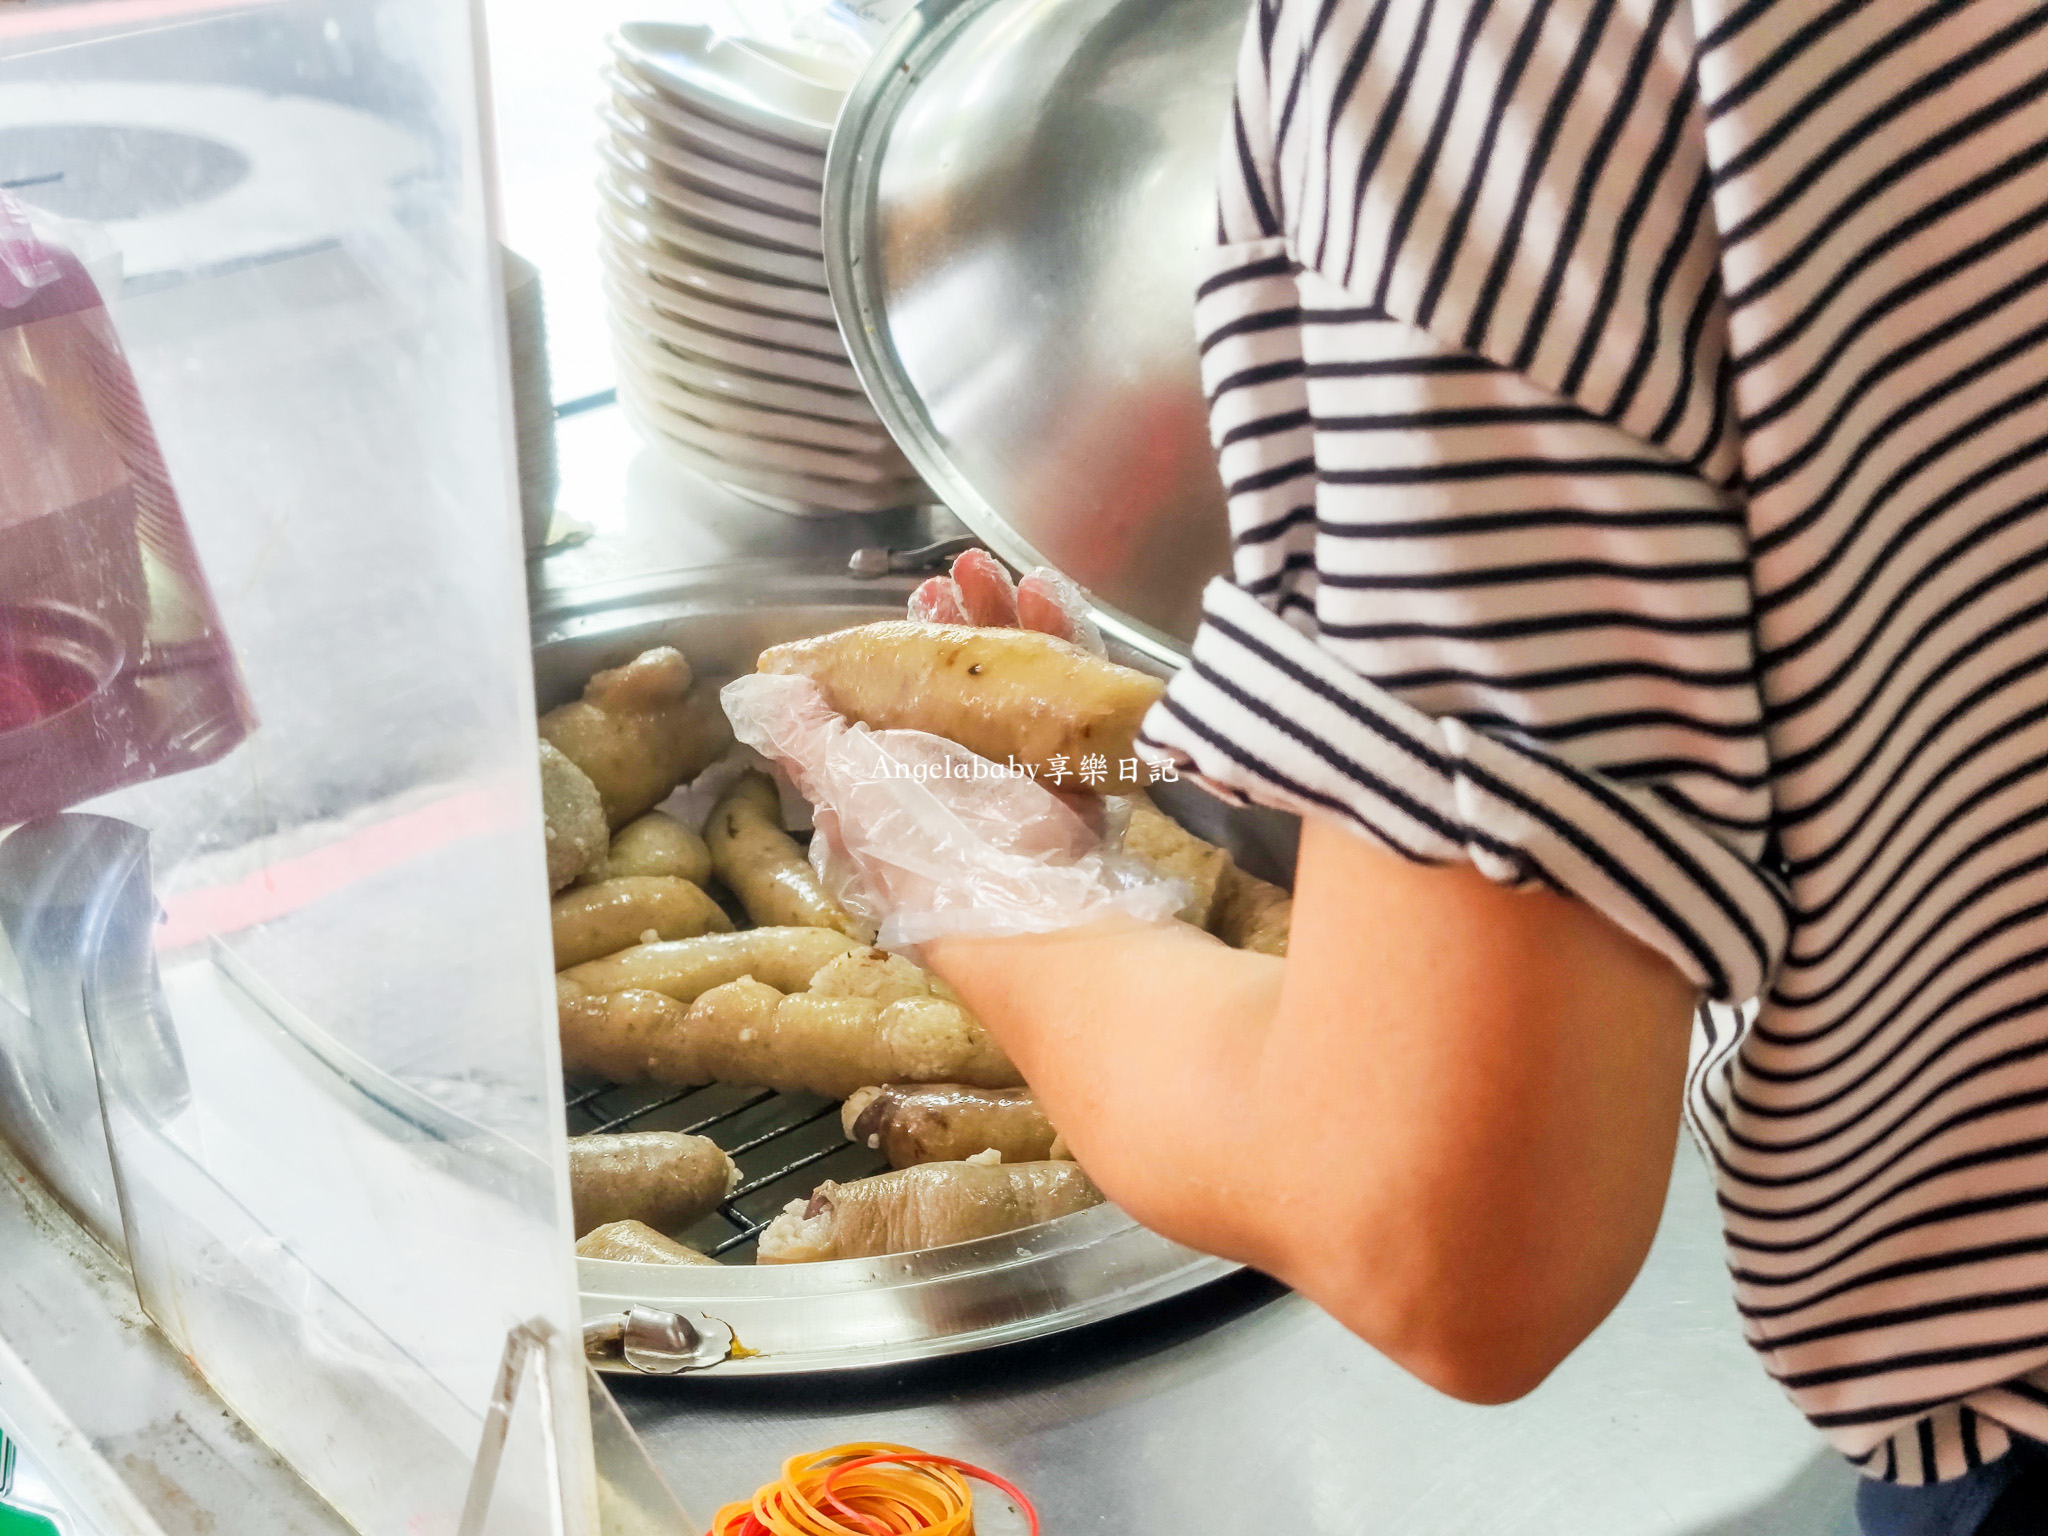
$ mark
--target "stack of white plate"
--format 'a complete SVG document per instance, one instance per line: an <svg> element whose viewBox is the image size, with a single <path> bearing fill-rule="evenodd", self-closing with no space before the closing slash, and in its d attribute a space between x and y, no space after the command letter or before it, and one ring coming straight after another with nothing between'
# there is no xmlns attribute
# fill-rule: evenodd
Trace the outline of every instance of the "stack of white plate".
<svg viewBox="0 0 2048 1536"><path fill-rule="evenodd" d="M643 434L675 459L757 502L793 513L873 511L925 501L927 493L869 405L843 347L826 288L819 220L824 158L833 119L851 78L815 61L692 26L630 22L614 37L601 171L601 240L623 405Z"/></svg>

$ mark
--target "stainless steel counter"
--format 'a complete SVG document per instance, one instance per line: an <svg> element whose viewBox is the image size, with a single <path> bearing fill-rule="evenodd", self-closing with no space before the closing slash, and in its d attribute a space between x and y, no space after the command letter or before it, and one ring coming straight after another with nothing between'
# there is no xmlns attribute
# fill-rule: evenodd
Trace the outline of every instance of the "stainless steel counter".
<svg viewBox="0 0 2048 1536"><path fill-rule="evenodd" d="M106 1255L0 1141L0 1425L27 1445L56 1501L86 1524L75 1536L218 1536L245 1532L267 1536L346 1536L348 1527L270 1448L254 1437L142 1313L128 1272Z"/></svg>
<svg viewBox="0 0 2048 1536"><path fill-rule="evenodd" d="M816 1384L689 1381L614 1384L623 1407L688 1508L699 1516L769 1478L784 1455L855 1438L888 1438L998 1467L1040 1502L1047 1533L1113 1532L1120 1536L1206 1536L1256 1532L1407 1536L1849 1536L1852 1478L1764 1377L1735 1331L1704 1170L1690 1148L1681 1148L1663 1229L1639 1281L1605 1325L1535 1394L1507 1408L1472 1408L1439 1396L1401 1373L1306 1302L1250 1275L1112 1324L944 1365Z"/></svg>
<svg viewBox="0 0 2048 1536"><path fill-rule="evenodd" d="M1401 1373L1306 1302L1250 1275L1114 1323L951 1362L830 1380L614 1382L621 1403L686 1506L699 1518L771 1477L784 1456L854 1438L896 1439L1000 1468L1041 1502L1048 1532L1164 1536L1284 1532L1291 1536L1474 1536L1850 1536L1853 1477L1769 1382L1737 1332L1707 1174L1688 1143L1681 1145L1661 1234L1639 1279L1616 1313L1540 1390L1513 1406L1475 1409L1441 1397ZM864 543L916 543L935 531L931 517L801 522L754 510L640 449L614 410L563 421L564 510L597 530L592 540L535 562L535 602L558 602L589 585L632 584L660 571L753 560L836 559Z"/></svg>

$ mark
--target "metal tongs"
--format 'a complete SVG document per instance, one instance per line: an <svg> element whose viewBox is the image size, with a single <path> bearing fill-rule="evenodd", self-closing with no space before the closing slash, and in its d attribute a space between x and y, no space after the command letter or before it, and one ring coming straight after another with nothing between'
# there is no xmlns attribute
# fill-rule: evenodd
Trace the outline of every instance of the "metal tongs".
<svg viewBox="0 0 2048 1536"><path fill-rule="evenodd" d="M877 579L890 575L926 574L945 570L954 558L969 549L981 547L981 541L971 534L941 540L924 546L900 550L873 545L858 549L849 557L848 572L857 579Z"/></svg>

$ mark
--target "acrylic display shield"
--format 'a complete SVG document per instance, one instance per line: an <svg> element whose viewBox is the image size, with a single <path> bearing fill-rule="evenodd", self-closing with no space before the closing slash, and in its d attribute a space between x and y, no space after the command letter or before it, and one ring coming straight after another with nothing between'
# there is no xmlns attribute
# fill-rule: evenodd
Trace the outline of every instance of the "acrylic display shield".
<svg viewBox="0 0 2048 1536"><path fill-rule="evenodd" d="M0 539L57 514L104 578L94 590L0 591L0 602L84 616L31 631L88 681L177 659L151 629L160 595L227 666L205 748L117 779L39 774L43 799L0 807L18 826L0 842L0 1074L35 1075L26 1041L63 1037L96 1069L96 1094L66 1081L74 1153L98 1151L101 1231L125 1250L143 1306L235 1411L355 1527L374 1533L595 1532L598 1518L567 1202L518 518L471 7L463 0L312 0L302 3L59 6L0 9L0 169L54 249L46 308L92 273L106 306L76 306L126 363L130 437L147 442L185 530L183 594L131 564L146 497L109 504L142 459L78 451L106 395L0 371ZM509 1338L529 1340L510 1400L501 1389ZM497 1444L495 1479L471 1488L484 1445ZM0 1095L0 1134L34 1142ZM81 333L38 331L38 359Z"/></svg>

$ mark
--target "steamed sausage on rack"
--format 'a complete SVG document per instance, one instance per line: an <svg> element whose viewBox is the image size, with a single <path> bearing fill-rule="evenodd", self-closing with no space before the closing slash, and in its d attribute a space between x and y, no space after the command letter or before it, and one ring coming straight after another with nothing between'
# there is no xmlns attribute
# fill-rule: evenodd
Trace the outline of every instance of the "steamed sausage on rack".
<svg viewBox="0 0 2048 1536"><path fill-rule="evenodd" d="M836 931L810 927L776 926L663 942L637 944L605 957L567 968L561 975L592 994L647 989L687 1005L710 989L748 976L786 992L807 991L813 978L827 963L864 947L857 941Z"/></svg>
<svg viewBox="0 0 2048 1536"><path fill-rule="evenodd" d="M867 942L875 936L828 895L800 845L782 829L780 793L768 775L751 771L738 778L713 809L705 825L705 840L714 873L741 902L750 920L761 925L806 926L833 930Z"/></svg>
<svg viewBox="0 0 2048 1536"><path fill-rule="evenodd" d="M732 930L732 921L700 885L672 876L622 876L572 888L553 898L551 909L555 965L561 969L606 956L648 940L675 940Z"/></svg>
<svg viewBox="0 0 2048 1536"><path fill-rule="evenodd" d="M862 1087L847 1098L842 1108L841 1125L848 1139L882 1153L894 1169L941 1161L961 1161L994 1149L1006 1164L1052 1160L1058 1136L1027 1087L981 1088L959 1083L899 1083Z"/></svg>
<svg viewBox="0 0 2048 1536"><path fill-rule="evenodd" d="M1235 948L1285 956L1291 916L1291 898L1285 890L1240 870L1230 853L1186 831L1144 797L1133 797L1123 846L1163 872L1187 881L1194 895L1180 919L1209 932Z"/></svg>
<svg viewBox="0 0 2048 1536"><path fill-rule="evenodd" d="M929 994L886 1001L817 989L787 996L760 982L745 978L703 995L684 1021L713 1080L765 1086L841 1099L878 1075L918 1080L951 1076L985 1084L1014 1085L1020 1075L958 1000Z"/></svg>
<svg viewBox="0 0 2048 1536"><path fill-rule="evenodd" d="M587 873L603 871L608 850L607 827L601 799L593 783L574 762L543 738L538 745L549 890L556 892Z"/></svg>
<svg viewBox="0 0 2048 1536"><path fill-rule="evenodd" d="M1283 957L1287 952L1291 921L1291 897L1284 889L1247 873L1231 864L1219 884L1216 902L1210 917L1209 931L1234 948Z"/></svg>
<svg viewBox="0 0 2048 1536"><path fill-rule="evenodd" d="M569 1140L570 1185L576 1232L580 1238L603 1226L630 1219L641 1221L657 1230L685 1228L715 1210L738 1182L738 1170L726 1153L707 1137L669 1132L636 1133L575 1137Z"/></svg>
<svg viewBox="0 0 2048 1536"><path fill-rule="evenodd" d="M794 1201L761 1235L757 1256L761 1263L796 1263L875 1257L949 1245L1017 1230L1101 1204L1103 1197L1075 1162L989 1163L959 1161L926 1164L847 1183L826 1182L806 1201Z"/></svg>
<svg viewBox="0 0 2048 1536"><path fill-rule="evenodd" d="M578 1240L575 1250L579 1257L629 1262L694 1265L710 1265L719 1262L693 1248L675 1241L638 1220L628 1219L600 1226Z"/></svg>
<svg viewBox="0 0 2048 1536"><path fill-rule="evenodd" d="M623 826L611 839L604 864L607 877L649 876L681 878L703 887L711 875L711 857L703 838L695 831L660 811L651 811Z"/></svg>
<svg viewBox="0 0 2048 1536"><path fill-rule="evenodd" d="M1131 796L1127 802L1129 816L1122 846L1163 872L1187 882L1192 899L1178 914L1181 920L1208 929L1223 878L1232 861L1228 852L1191 834L1142 796Z"/></svg>
<svg viewBox="0 0 2048 1536"><path fill-rule="evenodd" d="M810 936L827 930L765 929L727 937L738 940L767 937L810 951L795 965L774 945L755 945L756 953L775 955L775 963L742 968L746 951L735 944L706 964L666 962L648 952L702 944L650 945L565 972L557 980L565 1068L595 1071L620 1082L648 1081L683 1086L718 1081L841 1098L876 1080L952 1080L997 1087L1016 1085L1019 1075L982 1028L936 979L904 958L853 945L820 964Z"/></svg>
<svg viewBox="0 0 2048 1536"><path fill-rule="evenodd" d="M642 653L623 666L595 674L586 685L581 699L548 711L539 721L539 734L579 767L599 792L609 826L618 830L664 800L679 784L693 778L729 749L731 738L711 690L692 690L693 675L686 659L672 647L657 647Z"/></svg>

